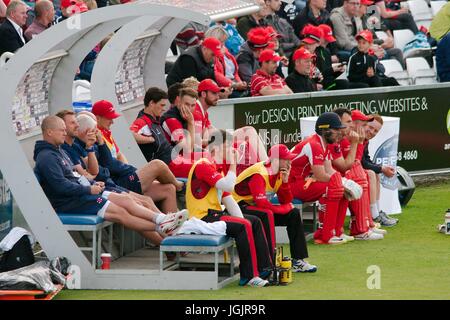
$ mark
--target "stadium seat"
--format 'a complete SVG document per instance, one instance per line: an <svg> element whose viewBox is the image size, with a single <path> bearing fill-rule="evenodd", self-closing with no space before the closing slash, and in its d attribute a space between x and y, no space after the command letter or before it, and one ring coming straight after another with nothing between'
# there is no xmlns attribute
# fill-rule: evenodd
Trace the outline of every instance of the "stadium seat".
<svg viewBox="0 0 450 320"><path fill-rule="evenodd" d="M92 247L80 247L80 250L84 251L88 251L92 252L92 266L95 268L99 266L100 261L102 237L102 230L105 228L109 228L108 249L110 253L112 252L113 232L113 223L106 221L100 217L96 215L78 214L73 214L57 213L61 221L64 225L68 231L87 232L92 232Z"/></svg>
<svg viewBox="0 0 450 320"><path fill-rule="evenodd" d="M167 271L181 269L180 256L180 252L212 253L214 253L214 272L218 282L219 287L222 287L235 279L234 268L234 240L228 236L206 235L202 235L198 234L194 235L181 234L181 235L170 236L163 239L160 245L160 271L166 270ZM230 257L229 276L228 276L221 280L219 277L219 255L222 251L225 253L229 247L231 252ZM164 252L176 252L177 254L175 263L164 268ZM199 269L203 263L197 263L196 265Z"/></svg>
<svg viewBox="0 0 450 320"><path fill-rule="evenodd" d="M380 62L385 68L385 75L390 77L394 77L401 85L409 85L413 82L409 75L407 71L403 70L403 69L400 63L395 59L387 59L385 60L380 60Z"/></svg>
<svg viewBox="0 0 450 320"><path fill-rule="evenodd" d="M414 39L414 34L411 30L407 29L401 29L399 30L394 30L393 33L394 39L394 43L395 47L403 51L404 48L406 44Z"/></svg>
<svg viewBox="0 0 450 320"><path fill-rule="evenodd" d="M410 58L406 59L406 63L408 74L412 78L413 84L425 84L436 83L436 75L435 71L431 68L425 58L421 57Z"/></svg>
<svg viewBox="0 0 450 320"><path fill-rule="evenodd" d="M388 34L386 32L382 31L376 31L375 33L377 37L378 38L382 40L384 40L388 38Z"/></svg>
<svg viewBox="0 0 450 320"><path fill-rule="evenodd" d="M422 25L428 29L430 25L433 17L431 10L425 0L408 0L407 2L410 11L418 27Z"/></svg>
<svg viewBox="0 0 450 320"><path fill-rule="evenodd" d="M433 16L434 17L447 2L448 1L431 1L430 3L431 7L431 11Z"/></svg>

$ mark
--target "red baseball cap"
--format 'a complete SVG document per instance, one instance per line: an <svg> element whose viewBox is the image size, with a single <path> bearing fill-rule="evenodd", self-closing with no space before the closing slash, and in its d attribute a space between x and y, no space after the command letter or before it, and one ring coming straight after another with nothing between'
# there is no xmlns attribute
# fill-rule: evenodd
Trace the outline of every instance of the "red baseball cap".
<svg viewBox="0 0 450 320"><path fill-rule="evenodd" d="M369 0L361 0L360 4L362 5L369 6L374 4L374 2Z"/></svg>
<svg viewBox="0 0 450 320"><path fill-rule="evenodd" d="M259 58L259 62L273 61L277 62L281 60L281 57L271 49L266 49L262 51Z"/></svg>
<svg viewBox="0 0 450 320"><path fill-rule="evenodd" d="M202 46L203 46L213 51L213 53L217 56L221 56L222 54L221 47L222 49L222 43L217 39L213 37L208 37L203 40Z"/></svg>
<svg viewBox="0 0 450 320"><path fill-rule="evenodd" d="M247 34L247 40L252 48L257 49L263 49L269 46L269 43L271 39L270 35L264 27L258 27L250 30Z"/></svg>
<svg viewBox="0 0 450 320"><path fill-rule="evenodd" d="M199 83L197 91L200 93L200 92L207 91L211 91L216 93L221 92L225 92L225 89L218 86L216 82L211 79L204 79Z"/></svg>
<svg viewBox="0 0 450 320"><path fill-rule="evenodd" d="M109 119L113 119L117 118L121 116L122 115L115 112L115 111L112 103L106 100L101 100L94 103L91 111L94 115L103 117Z"/></svg>
<svg viewBox="0 0 450 320"><path fill-rule="evenodd" d="M371 31L367 30L361 30L355 37L355 39L358 40L359 38L363 38L364 39L370 43L374 42L373 41L373 35Z"/></svg>
<svg viewBox="0 0 450 320"><path fill-rule="evenodd" d="M326 41L330 43L332 42L336 42L336 40L334 36L333 35L333 31L331 27L329 25L325 24L322 24L317 27L322 31L322 38L326 40Z"/></svg>
<svg viewBox="0 0 450 320"><path fill-rule="evenodd" d="M60 5L61 8L66 8L72 5L74 5L78 2L74 0L61 0Z"/></svg>
<svg viewBox="0 0 450 320"><path fill-rule="evenodd" d="M293 56L293 60L295 61L299 59L311 59L315 57L315 54L313 54L306 49L307 48L301 47L294 52Z"/></svg>
<svg viewBox="0 0 450 320"><path fill-rule="evenodd" d="M265 29L266 31L272 39L277 38L282 38L283 36L276 31L272 26L267 26Z"/></svg>
<svg viewBox="0 0 450 320"><path fill-rule="evenodd" d="M358 110L352 110L351 115L352 113L352 120L354 121L356 120L367 121L369 122L374 120L374 118L372 117L366 116L365 114Z"/></svg>
<svg viewBox="0 0 450 320"><path fill-rule="evenodd" d="M307 25L303 28L302 33L304 37L302 41L308 44L313 44L321 41L322 35L322 30L318 27L308 24L310 25Z"/></svg>
<svg viewBox="0 0 450 320"><path fill-rule="evenodd" d="M289 149L283 144L278 144L271 147L268 153L269 158L271 159L278 158L276 159L287 160L293 160L296 156L296 154L291 153Z"/></svg>

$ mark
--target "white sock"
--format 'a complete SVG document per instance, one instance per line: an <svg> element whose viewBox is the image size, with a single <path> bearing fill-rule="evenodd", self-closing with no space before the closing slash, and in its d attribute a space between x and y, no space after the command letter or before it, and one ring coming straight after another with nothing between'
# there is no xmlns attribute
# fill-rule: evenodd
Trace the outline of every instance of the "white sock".
<svg viewBox="0 0 450 320"><path fill-rule="evenodd" d="M157 215L155 221L156 224L160 224L164 219L166 215L162 213L161 213Z"/></svg>
<svg viewBox="0 0 450 320"><path fill-rule="evenodd" d="M374 219L378 217L379 215L379 213L378 208L376 203L372 203L374 204L370 204L370 207L373 220Z"/></svg>

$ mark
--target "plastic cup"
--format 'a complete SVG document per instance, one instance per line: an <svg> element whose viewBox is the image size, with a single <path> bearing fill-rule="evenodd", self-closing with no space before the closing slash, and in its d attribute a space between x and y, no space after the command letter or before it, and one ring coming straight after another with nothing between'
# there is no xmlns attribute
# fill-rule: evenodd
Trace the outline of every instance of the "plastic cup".
<svg viewBox="0 0 450 320"><path fill-rule="evenodd" d="M111 254L109 253L103 253L102 255L101 253L101 258L102 262L101 269L110 269L111 258Z"/></svg>

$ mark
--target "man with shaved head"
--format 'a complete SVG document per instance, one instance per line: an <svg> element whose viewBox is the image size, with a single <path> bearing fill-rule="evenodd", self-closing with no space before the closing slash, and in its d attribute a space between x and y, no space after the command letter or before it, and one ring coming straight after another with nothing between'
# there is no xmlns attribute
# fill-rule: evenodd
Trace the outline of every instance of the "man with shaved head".
<svg viewBox="0 0 450 320"><path fill-rule="evenodd" d="M46 195L56 212L63 212L69 214L85 214L96 215L108 221L119 223L130 229L143 233L157 230L163 237L175 233L188 216L187 210L168 214L156 213L134 201L129 195L105 191L105 183L86 179L75 172L73 164L68 156L61 148L67 135L65 121L55 115L45 118L41 125L43 140L37 141L34 150L35 172Z"/></svg>
<svg viewBox="0 0 450 320"><path fill-rule="evenodd" d="M26 30L24 34L26 41L30 41L34 36L42 32L51 26L55 13L54 7L52 2L48 0L41 0L37 1L34 9L35 13L35 18L33 22Z"/></svg>

